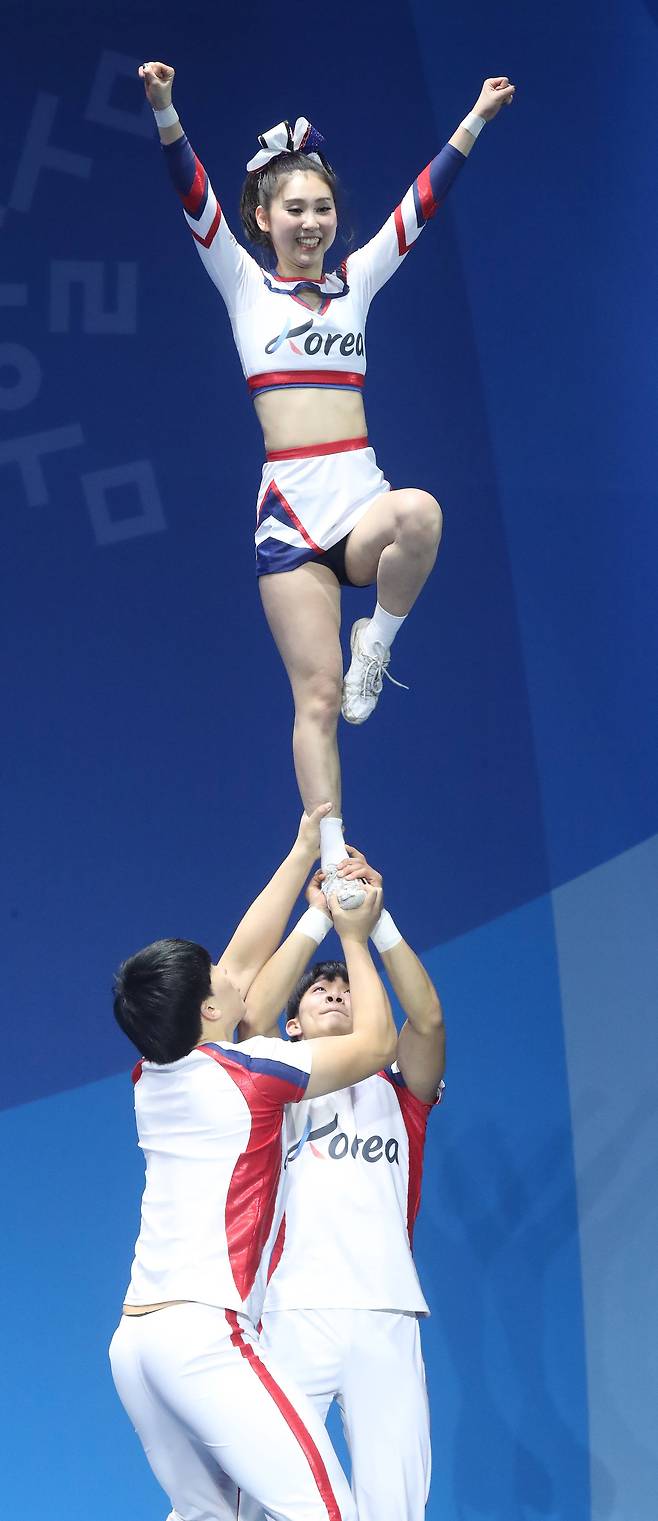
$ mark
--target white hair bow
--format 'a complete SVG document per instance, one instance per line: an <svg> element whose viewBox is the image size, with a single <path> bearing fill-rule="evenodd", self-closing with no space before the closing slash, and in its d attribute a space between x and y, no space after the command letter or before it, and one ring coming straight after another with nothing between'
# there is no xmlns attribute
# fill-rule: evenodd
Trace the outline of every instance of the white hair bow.
<svg viewBox="0 0 658 1521"><path fill-rule="evenodd" d="M281 122L257 138L262 148L247 164L247 172L254 172L261 169L275 157L285 152L301 152L322 164L322 157L318 151L324 143L325 139L304 117L299 117L293 126L287 121Z"/></svg>

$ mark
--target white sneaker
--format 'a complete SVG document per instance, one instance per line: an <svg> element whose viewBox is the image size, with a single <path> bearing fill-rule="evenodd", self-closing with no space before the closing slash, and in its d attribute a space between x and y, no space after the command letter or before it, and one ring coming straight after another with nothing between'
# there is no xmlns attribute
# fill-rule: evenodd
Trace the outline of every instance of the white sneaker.
<svg viewBox="0 0 658 1521"><path fill-rule="evenodd" d="M340 907L345 910L359 907L365 901L365 884L359 880L342 879L338 875L338 865L331 865L328 870L321 885L323 893L328 904L329 897L335 893Z"/></svg>
<svg viewBox="0 0 658 1521"><path fill-rule="evenodd" d="M382 690L384 676L398 687L405 687L403 683L395 681L387 672L391 653L376 641L373 654L363 649L362 632L370 623L370 619L363 618L356 621L352 627L350 641L352 653L352 661L344 679L341 711L344 718L350 723L361 724L370 716L376 705Z"/></svg>

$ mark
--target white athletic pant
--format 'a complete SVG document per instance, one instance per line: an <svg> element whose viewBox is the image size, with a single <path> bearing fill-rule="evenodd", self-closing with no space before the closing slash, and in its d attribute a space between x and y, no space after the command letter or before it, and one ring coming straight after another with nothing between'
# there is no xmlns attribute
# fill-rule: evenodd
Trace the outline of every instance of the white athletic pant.
<svg viewBox="0 0 658 1521"><path fill-rule="evenodd" d="M342 1309L305 1309L264 1313L260 1345L307 1395L323 1423L334 1398L338 1404L352 1464L352 1488L359 1521L423 1521L429 1491L431 1460L428 1402L417 1315L412 1313ZM243 1499L239 1521L256 1521L259 1509Z"/></svg>
<svg viewBox="0 0 658 1521"><path fill-rule="evenodd" d="M110 1346L110 1360L116 1389L142 1443L153 1472L170 1499L173 1509L170 1521L236 1521L239 1491L248 1491L276 1521L356 1521L354 1506L346 1479L318 1415L286 1374L280 1374L269 1354L260 1347L254 1327L246 1316L201 1304L187 1302L140 1316L123 1316Z"/></svg>

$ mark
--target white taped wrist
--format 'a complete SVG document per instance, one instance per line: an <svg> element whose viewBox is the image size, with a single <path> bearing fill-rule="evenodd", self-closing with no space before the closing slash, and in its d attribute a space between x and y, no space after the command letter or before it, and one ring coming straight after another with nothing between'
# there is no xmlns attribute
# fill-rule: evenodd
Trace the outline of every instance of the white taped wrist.
<svg viewBox="0 0 658 1521"><path fill-rule="evenodd" d="M403 939L402 935L389 912L384 909L372 931L370 937L380 954L391 949Z"/></svg>
<svg viewBox="0 0 658 1521"><path fill-rule="evenodd" d="M152 107L158 129L160 129L172 126L179 122L179 116L173 104L169 104L167 107L159 109Z"/></svg>
<svg viewBox="0 0 658 1521"><path fill-rule="evenodd" d="M314 940L317 946L323 941L332 926L332 919L319 908L309 907L299 920L295 928Z"/></svg>
<svg viewBox="0 0 658 1521"><path fill-rule="evenodd" d="M463 120L459 125L464 129L476 140L483 128L486 124L486 120L472 111Z"/></svg>

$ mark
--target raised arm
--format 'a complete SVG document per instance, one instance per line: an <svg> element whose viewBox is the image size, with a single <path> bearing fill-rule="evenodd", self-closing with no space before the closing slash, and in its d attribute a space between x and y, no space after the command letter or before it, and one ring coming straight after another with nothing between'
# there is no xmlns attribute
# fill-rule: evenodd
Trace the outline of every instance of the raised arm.
<svg viewBox="0 0 658 1521"><path fill-rule="evenodd" d="M389 1065L395 1056L396 1034L389 998L373 964L367 945L368 934L381 915L382 889L367 885L365 902L357 909L340 910L335 896L330 898L329 905L336 930L340 937L349 981L353 1029L351 1034L316 1038L312 1042L313 1063L305 1097L312 1098L353 1084Z"/></svg>
<svg viewBox="0 0 658 1521"><path fill-rule="evenodd" d="M393 946L380 952L389 979L404 1012L407 1017L398 1037L397 1050L397 1062L407 1087L416 1097L426 1103L432 1103L438 1097L445 1066L445 1031L442 1009L438 994L425 968L409 944L401 938Z"/></svg>
<svg viewBox="0 0 658 1521"><path fill-rule="evenodd" d="M323 804L309 816L303 814L295 844L270 881L245 914L219 961L239 988L243 998L247 998L253 982L278 945L295 902L311 869L318 857L320 848L319 829L320 818L331 809L332 804Z"/></svg>
<svg viewBox="0 0 658 1521"><path fill-rule="evenodd" d="M239 1039L244 1040L257 1035L276 1037L280 1034L278 1019L299 979L317 950L318 944L331 927L332 921L326 910L326 902L320 887L322 873L317 871L305 889L309 907L288 936L265 964L252 984L246 999L246 1012L239 1028Z"/></svg>
<svg viewBox="0 0 658 1521"><path fill-rule="evenodd" d="M171 66L158 62L142 64L138 72L155 115L166 164L174 187L182 202L185 217L204 267L223 297L230 315L250 303L262 284L262 274L256 261L239 245L228 227L204 167L189 143L172 102L172 91L175 72Z"/></svg>
<svg viewBox="0 0 658 1521"><path fill-rule="evenodd" d="M445 1066L445 1032L442 1009L438 994L424 966L409 944L404 940L388 912L384 912L372 932L372 939L380 954L394 991L406 1016L397 1044L397 1061L406 1086L418 1099L431 1104L438 1096ZM381 884L381 876L354 847L348 846L350 860L341 865L338 872L343 878L352 879L358 878L376 886Z"/></svg>
<svg viewBox="0 0 658 1521"><path fill-rule="evenodd" d="M160 113L160 119L156 118L161 142L164 146L172 143L184 136L184 132L173 106L172 95L175 72L173 67L160 62L152 61L141 65L137 73L143 82L146 95L154 113ZM170 115L176 115L176 121L169 124L165 118ZM161 113L165 113L164 121Z"/></svg>
<svg viewBox="0 0 658 1521"><path fill-rule="evenodd" d="M485 80L477 101L447 143L412 184L400 203L373 239L347 259L348 279L360 281L366 304L399 267L422 230L443 202L472 149L483 126L497 115L502 106L512 104L515 88L505 75Z"/></svg>
<svg viewBox="0 0 658 1521"><path fill-rule="evenodd" d="M516 87L510 83L508 76L497 76L485 80L478 98L472 110L464 119L448 142L466 157L470 154L483 125L493 120L504 105L512 106Z"/></svg>

